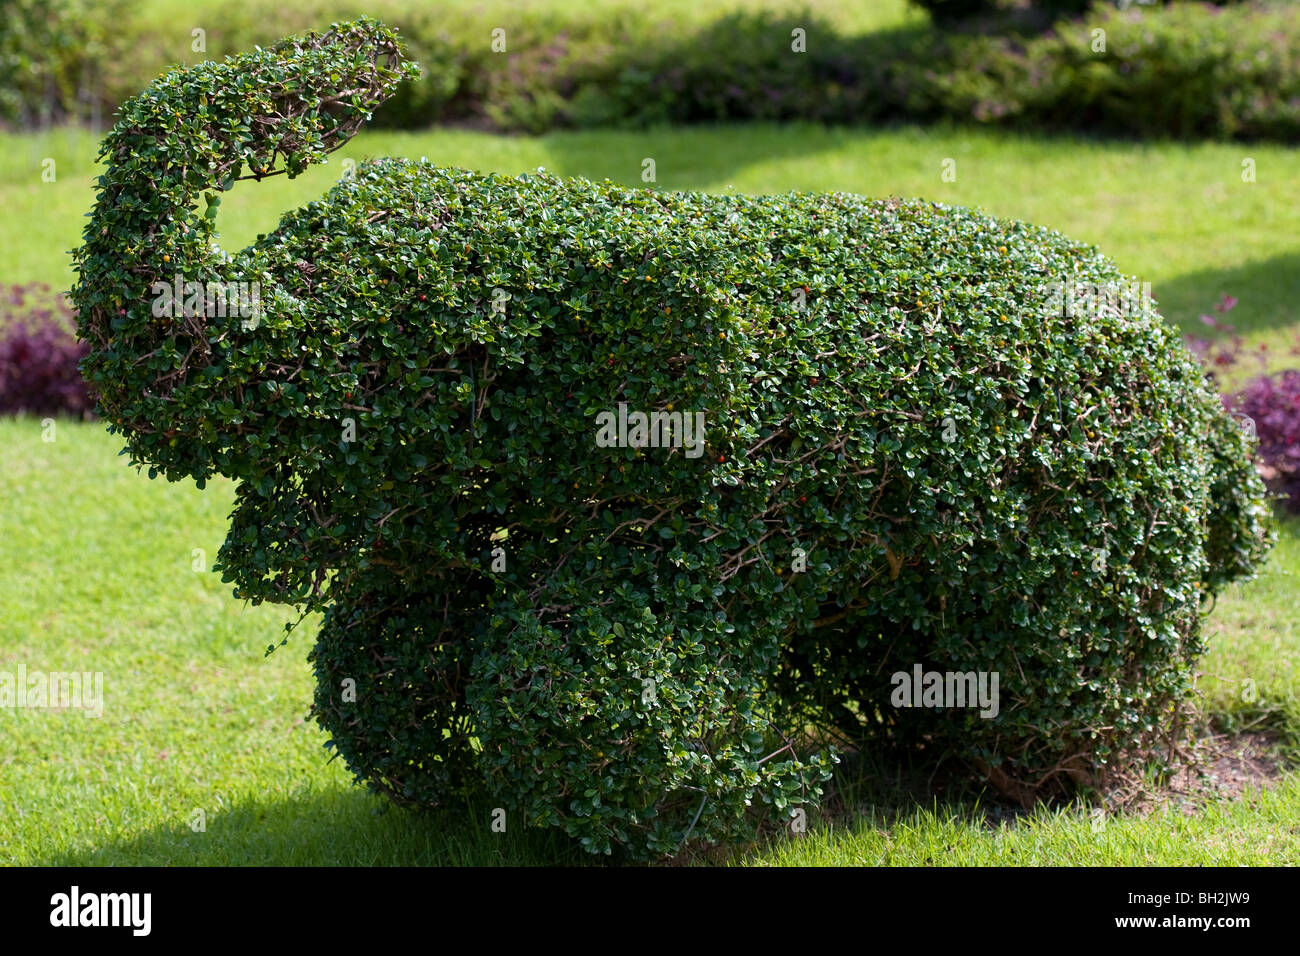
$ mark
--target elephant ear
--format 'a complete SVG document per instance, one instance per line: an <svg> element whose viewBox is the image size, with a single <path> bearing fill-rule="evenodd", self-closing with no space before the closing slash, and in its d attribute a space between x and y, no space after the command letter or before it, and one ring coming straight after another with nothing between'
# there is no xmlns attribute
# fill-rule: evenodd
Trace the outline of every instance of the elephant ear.
<svg viewBox="0 0 1300 956"><path fill-rule="evenodd" d="M223 581L234 584L236 596L245 598L258 605L264 601L299 605L307 610L324 608L328 595L326 586L331 570L346 564L360 547L360 542L335 540L313 533L321 516L312 512L308 489L302 488L299 481L285 471L278 480L246 481L237 486L235 508L231 515L231 527L219 553L216 569L222 572Z"/></svg>

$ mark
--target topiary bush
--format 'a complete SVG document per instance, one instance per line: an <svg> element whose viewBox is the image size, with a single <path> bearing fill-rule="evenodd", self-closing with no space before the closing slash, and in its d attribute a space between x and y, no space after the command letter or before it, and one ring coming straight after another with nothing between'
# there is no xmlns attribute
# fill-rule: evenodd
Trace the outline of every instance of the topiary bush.
<svg viewBox="0 0 1300 956"><path fill-rule="evenodd" d="M752 833L756 822L817 801L835 755L810 729L837 730L865 746L919 743L963 758L1009 792L1036 793L1103 773L1119 753L1155 741L1182 707L1200 650L1200 603L1228 580L1248 575L1268 544L1262 495L1245 440L1153 307L1067 317L1051 307L1054 282L1126 280L1100 253L1049 230L939 204L838 194L747 197L647 191L546 175L483 175L398 159L373 160L234 255L213 246L213 212L236 179L298 173L339 146L409 72L393 32L367 19L218 63L170 73L127 104L102 150L107 167L76 263L86 373L134 461L171 480L237 477L237 505L219 563L240 597L322 611L314 714L356 775L400 803L431 807L468 793L492 797L510 825L559 826L593 852L651 855ZM997 715L892 707L889 674L914 667L1001 674ZM258 282L256 308L233 310L231 284Z"/></svg>

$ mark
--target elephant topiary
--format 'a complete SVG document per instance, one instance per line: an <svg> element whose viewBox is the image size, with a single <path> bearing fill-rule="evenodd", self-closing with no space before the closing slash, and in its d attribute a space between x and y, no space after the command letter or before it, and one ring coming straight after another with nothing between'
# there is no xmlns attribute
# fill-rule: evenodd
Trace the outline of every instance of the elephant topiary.
<svg viewBox="0 0 1300 956"><path fill-rule="evenodd" d="M1130 286L1099 252L1049 230L933 203L837 194L752 197L656 192L554 177L482 175L398 159L370 160L246 249L228 255L212 242L219 195L239 179L298 174L344 143L411 70L392 31L364 19L235 58L171 72L125 105L102 150L107 166L77 259L80 330L92 349L82 368L134 462L170 479L237 478L237 505L218 563L240 597L322 611L314 714L357 776L400 803L433 807L467 793L491 796L520 825L561 827L591 852L670 853L691 836L711 841L750 834L759 818L817 800L835 757L827 739L953 754L1006 791L1028 800L1102 777L1121 755L1154 744L1183 710L1200 652L1202 604L1226 583L1249 576L1271 542L1264 495L1244 432L1226 415L1196 364L1147 298L1095 299L1083 314L1052 299L1052 290Z"/></svg>

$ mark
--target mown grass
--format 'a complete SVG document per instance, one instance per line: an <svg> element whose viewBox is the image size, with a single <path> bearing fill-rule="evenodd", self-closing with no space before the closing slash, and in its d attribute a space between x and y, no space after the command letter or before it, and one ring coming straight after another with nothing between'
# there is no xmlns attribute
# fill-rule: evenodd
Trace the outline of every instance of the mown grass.
<svg viewBox="0 0 1300 956"><path fill-rule="evenodd" d="M382 802L352 787L341 763L328 763L323 734L305 720L313 678L304 657L316 625L308 619L285 646L266 657L267 645L279 644L291 615L282 608L244 606L209 568L220 544L232 500L230 482L216 481L203 493L189 484L150 481L117 456L118 443L98 425L58 423L51 443L39 420L0 420L0 501L0 671L78 671L104 674L104 716L95 719L72 711L0 709L0 864L85 863L313 863L553 861L574 853L550 836L491 833L489 808L424 818L387 809ZM205 832L190 828L203 810Z"/></svg>
<svg viewBox="0 0 1300 956"><path fill-rule="evenodd" d="M1077 808L1041 809L1032 814L994 826L969 808L918 808L897 817L868 812L848 827L818 830L803 839L786 838L750 860L751 864L782 866L1179 866L1282 865L1300 863L1300 825L1295 812L1300 803L1300 777L1292 775L1275 787L1235 801L1214 802L1189 816L1173 805L1151 816L1114 815L1098 818Z"/></svg>
<svg viewBox="0 0 1300 956"><path fill-rule="evenodd" d="M354 786L342 765L328 762L323 733L305 719L313 684L305 658L316 628L310 618L270 655L291 615L281 608L244 606L207 569L223 535L233 487L217 480L201 493L190 484L148 480L115 454L119 443L95 424L59 422L52 436L35 418L1 420L0 513L0 671L90 671L104 674L104 712L96 719L72 711L4 709L0 716L0 864L542 864L591 862L556 834L491 828L492 806L478 804L425 815L394 809ZM758 865L1021 863L1071 865L1300 862L1300 777L1292 774L1273 790L1238 801L1215 801L1195 815L1110 816L1099 833L1084 808L1042 810L994 830L977 800L960 799L926 811L902 808L895 794L873 806L874 786L851 793L850 812L827 820L813 817L808 835L737 848L725 860ZM1300 559L1300 523L1287 522L1279 547L1258 578L1223 597L1211 620L1212 648L1203 666L1206 712L1220 725L1274 730L1294 737L1300 723L1293 598ZM1248 677L1258 685L1252 701L1243 700L1238 689Z"/></svg>
<svg viewBox="0 0 1300 956"><path fill-rule="evenodd" d="M809 13L847 33L862 33L928 22L926 13L906 0L878 0L849 4L834 0L658 0L648 5L642 0L590 0L578 6L561 0L445 0L437 5L442 30L455 35L475 30L488 37L492 26L509 27L521 19L543 17L564 21L583 19L600 20L621 15L670 24L676 29L711 22L735 12ZM282 0L141 0L132 13L140 22L176 24L180 37L188 37L191 24L201 27L205 21L230 9L256 17L264 11L273 13L283 6ZM427 9L426 0L309 0L296 5L318 12L314 19L321 24L367 15L390 22L401 22L403 12Z"/></svg>
<svg viewBox="0 0 1300 956"><path fill-rule="evenodd" d="M355 789L340 763L327 763L322 734L305 720L312 678L304 657L316 625L310 619L270 657L289 615L281 609L244 607L213 574L192 570L211 563L224 533L232 488L151 481L124 466L116 441L97 425L61 423L48 444L37 420L0 421L0 669L91 670L105 674L106 710L100 720L51 711L0 710L0 863L586 863L559 837L526 831L491 832L489 806L413 815ZM1201 331L1197 317L1225 292L1241 299L1232 317L1250 337L1280 350L1300 328L1300 241L1291 212L1300 200L1300 158L1283 147L1139 144L914 128L862 131L758 126L506 138L461 131L363 135L325 166L299 179L242 184L221 207L222 242L234 249L273 227L281 213L321 194L339 173L342 159L379 155L425 156L438 163L514 173L536 168L640 185L643 157L656 159L657 188L759 191L842 189L874 195L919 195L1039 222L1100 245L1128 271L1150 280L1166 316L1185 330ZM1045 863L1059 865L1300 862L1300 784L1292 774L1262 797L1213 803L1194 815L1115 815L1098 832L1081 809L1043 810L996 830L971 798L925 809L866 801L827 828L814 819L808 836L733 851L732 862L761 864ZM1217 730L1267 729L1294 740L1300 731L1295 575L1300 567L1300 523L1287 521L1278 548L1256 581L1229 590L1210 616L1211 647L1199 686ZM28 136L0 135L0 280L71 284L68 259L93 198L94 138L85 132L60 130ZM1241 182L1241 159L1256 160L1257 182ZM956 159L956 182L942 181L943 159ZM55 160L56 181L41 181L44 158ZM191 830L195 810L204 810L206 830Z"/></svg>

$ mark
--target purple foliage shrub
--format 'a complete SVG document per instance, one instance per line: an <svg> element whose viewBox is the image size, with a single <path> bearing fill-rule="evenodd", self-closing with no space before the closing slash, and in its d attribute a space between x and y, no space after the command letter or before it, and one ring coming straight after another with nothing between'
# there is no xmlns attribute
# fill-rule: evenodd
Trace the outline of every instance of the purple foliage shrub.
<svg viewBox="0 0 1300 956"><path fill-rule="evenodd" d="M1262 343L1250 353L1259 365L1260 372L1239 389L1224 392L1220 386L1223 406L1239 417L1257 441L1257 468L1271 491L1285 497L1289 510L1300 511L1300 369L1287 369L1271 373L1267 372L1269 352L1266 344ZM1206 368L1208 377L1218 386L1221 375L1236 368L1247 354L1241 337L1231 325L1209 314L1201 316L1201 321L1227 336L1213 341L1193 336L1186 336L1188 346ZM1226 295L1214 309L1223 315L1236 305L1237 299ZM1300 356L1300 338L1299 334L1289 353Z"/></svg>
<svg viewBox="0 0 1300 956"><path fill-rule="evenodd" d="M88 344L76 340L76 314L62 294L53 292L47 284L31 283L0 288L0 414L27 413L45 415L64 413L84 418L93 417L94 400L77 368L88 351Z"/></svg>

